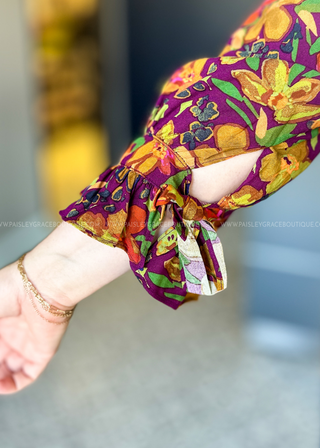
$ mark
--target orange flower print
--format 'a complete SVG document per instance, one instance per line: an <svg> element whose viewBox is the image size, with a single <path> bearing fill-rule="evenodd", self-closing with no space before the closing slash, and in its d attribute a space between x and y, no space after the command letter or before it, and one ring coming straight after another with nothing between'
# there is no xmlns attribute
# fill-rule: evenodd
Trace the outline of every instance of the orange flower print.
<svg viewBox="0 0 320 448"><path fill-rule="evenodd" d="M131 262L137 264L140 262L141 258L140 249L135 239L132 235L137 234L145 228L147 219L147 215L145 210L140 207L136 205L132 205L129 209L128 216L126 222L126 229L125 236L123 242Z"/></svg>
<svg viewBox="0 0 320 448"><path fill-rule="evenodd" d="M249 185L244 185L240 190L232 194L224 196L219 202L218 205L224 208L232 210L236 209L243 206L248 206L252 205L263 197L263 190L256 190L253 186Z"/></svg>
<svg viewBox="0 0 320 448"><path fill-rule="evenodd" d="M104 217L101 213L95 214L91 212L87 211L89 212L84 213L77 221L78 224L98 236L101 237L107 228L106 222Z"/></svg>
<svg viewBox="0 0 320 448"><path fill-rule="evenodd" d="M104 243L108 242L115 246L119 245L119 236L114 235L112 232L113 228L109 229L109 223L106 223L104 216L100 213L95 214L89 211L87 211L74 222L71 222L72 225L82 231L88 231L92 234L92 238Z"/></svg>
<svg viewBox="0 0 320 448"><path fill-rule="evenodd" d="M157 168L164 174L170 175L171 171L171 165L176 166L176 160L175 156L165 144L157 140L153 140L139 147L133 154L132 157L125 162L127 166L130 166L134 169L141 173L145 174L149 174ZM167 138L169 139L173 137L172 136Z"/></svg>
<svg viewBox="0 0 320 448"><path fill-rule="evenodd" d="M316 70L319 72L320 72L320 53L318 53L317 56Z"/></svg>
<svg viewBox="0 0 320 448"><path fill-rule="evenodd" d="M132 205L129 209L128 217L126 222L127 228L127 233L133 234L137 234L138 233L145 228L147 219L147 215L145 210L140 207L136 205Z"/></svg>
<svg viewBox="0 0 320 448"><path fill-rule="evenodd" d="M263 5L244 22L243 26L251 25L248 29L243 42L247 43L257 39L263 30L263 34L266 41L278 41L282 40L292 24L292 18L284 6L287 5L299 5L304 0L281 0L277 1L271 0L267 0ZM263 11L261 17L259 17L261 10Z"/></svg>
<svg viewBox="0 0 320 448"><path fill-rule="evenodd" d="M292 86L288 86L289 74L289 67L288 62L277 59L268 59L263 62L261 70L262 74L262 80L254 73L248 70L232 70L232 76L238 80L241 86L243 93L251 100L262 105L267 106L274 111L274 118L279 123L297 123L313 117L320 114L320 105L306 104L314 99L320 90L320 80L305 77Z"/></svg>
<svg viewBox="0 0 320 448"><path fill-rule="evenodd" d="M137 243L131 234L127 234L123 240L123 246L129 257L130 262L137 264L141 261L140 249Z"/></svg>
<svg viewBox="0 0 320 448"><path fill-rule="evenodd" d="M203 58L191 62L185 65L181 68L176 71L171 77L169 81L165 85L161 93L164 94L168 94L176 91L175 97L179 97L179 93L180 94L193 84L202 79L201 73L208 58ZM187 96L182 96L183 99Z"/></svg>
<svg viewBox="0 0 320 448"><path fill-rule="evenodd" d="M172 185L162 184L162 187L160 191L159 189L159 194L155 197L153 202L154 204L154 209L155 211L157 206L163 206L171 202L173 202L177 203L180 207L184 206L184 199L183 197L176 188Z"/></svg>

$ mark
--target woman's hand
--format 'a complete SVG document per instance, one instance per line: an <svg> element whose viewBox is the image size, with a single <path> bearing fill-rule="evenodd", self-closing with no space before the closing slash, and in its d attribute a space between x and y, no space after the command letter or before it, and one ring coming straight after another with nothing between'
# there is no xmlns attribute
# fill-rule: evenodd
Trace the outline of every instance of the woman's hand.
<svg viewBox="0 0 320 448"><path fill-rule="evenodd" d="M27 276L45 300L59 309L66 310L73 309L77 303L130 269L128 257L123 250L104 245L87 236L69 224L63 223L28 254L23 263ZM56 325L45 321L37 314L23 286L22 279L18 270L16 262L0 270L0 394L12 393L20 390L33 382L39 376L55 353L66 330L68 322L61 325ZM61 321L61 319L42 309L32 293L29 293L41 315L51 321Z"/></svg>
<svg viewBox="0 0 320 448"><path fill-rule="evenodd" d="M0 394L7 394L17 392L32 383L41 374L57 350L68 325L68 321L60 325L50 324L37 315L25 290L17 266L16 262L0 270ZM34 303L41 314L49 320L58 322L59 318L43 310L37 303L33 296ZM61 309L68 309L60 304L49 302Z"/></svg>

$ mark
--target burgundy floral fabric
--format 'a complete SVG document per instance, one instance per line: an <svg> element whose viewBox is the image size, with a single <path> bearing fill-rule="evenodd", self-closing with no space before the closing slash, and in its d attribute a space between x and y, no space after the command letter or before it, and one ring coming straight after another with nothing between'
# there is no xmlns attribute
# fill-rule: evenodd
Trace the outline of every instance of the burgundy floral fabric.
<svg viewBox="0 0 320 448"><path fill-rule="evenodd" d="M305 170L319 153L320 103L320 36L320 6L313 0L267 0L236 30L219 56L195 60L178 69L165 84L146 126L145 134L130 145L118 165L111 166L81 192L81 198L61 212L61 218L101 243L121 248L127 252L132 270L140 282L151 296L176 310L193 295L213 295L227 287L227 275L222 245L216 231L236 209L251 206L269 197ZM189 194L192 170L260 149L264 149L245 181L231 194L226 195L216 203L204 204ZM153 243L155 233L169 206L174 224Z"/></svg>

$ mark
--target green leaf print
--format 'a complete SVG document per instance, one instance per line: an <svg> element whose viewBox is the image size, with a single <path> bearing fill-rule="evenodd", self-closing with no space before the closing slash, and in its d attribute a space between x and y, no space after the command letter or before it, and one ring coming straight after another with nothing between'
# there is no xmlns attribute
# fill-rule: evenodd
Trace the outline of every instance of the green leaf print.
<svg viewBox="0 0 320 448"><path fill-rule="evenodd" d="M149 211L151 211L153 206L153 202L150 198L150 196L148 196L148 197L144 204L145 204Z"/></svg>
<svg viewBox="0 0 320 448"><path fill-rule="evenodd" d="M296 63L294 64L293 64L290 70L289 74L289 78L288 82L289 86L290 86L294 79L305 70L306 67L303 65Z"/></svg>
<svg viewBox="0 0 320 448"><path fill-rule="evenodd" d="M190 260L187 258L180 252L179 255L180 264L179 266L181 270L183 266L188 266L186 265L190 264Z"/></svg>
<svg viewBox="0 0 320 448"><path fill-rule="evenodd" d="M310 30L307 26L306 31L306 40L310 47L312 44L310 32Z"/></svg>
<svg viewBox="0 0 320 448"><path fill-rule="evenodd" d="M311 145L313 150L315 150L317 143L318 145L319 133L319 129L317 128L312 130L311 131L311 135L312 137L310 141Z"/></svg>
<svg viewBox="0 0 320 448"><path fill-rule="evenodd" d="M178 188L181 184L182 182L188 174L188 170L184 170L170 177L166 180L166 184L174 186L176 188Z"/></svg>
<svg viewBox="0 0 320 448"><path fill-rule="evenodd" d="M134 144L132 150L131 148L131 153L135 151L145 143L145 139L144 137L140 137L134 141Z"/></svg>
<svg viewBox="0 0 320 448"><path fill-rule="evenodd" d="M249 109L254 115L257 118L259 118L259 115L250 101L247 97L243 97L244 101L246 105Z"/></svg>
<svg viewBox="0 0 320 448"><path fill-rule="evenodd" d="M183 296L175 294L168 293L164 292L164 295L169 298L171 298L177 300L181 302L185 299L185 296Z"/></svg>
<svg viewBox="0 0 320 448"><path fill-rule="evenodd" d="M170 289L177 287L181 288L181 287L180 283L175 282L171 282L167 277L161 274L157 274L152 272L149 272L148 275L153 284L162 288L172 288Z"/></svg>
<svg viewBox="0 0 320 448"><path fill-rule="evenodd" d="M191 106L192 106L193 101L191 100L186 102L185 102L181 104L180 109L177 115L174 116L177 117L185 110Z"/></svg>
<svg viewBox="0 0 320 448"><path fill-rule="evenodd" d="M257 164L255 163L252 169L253 173L257 172L256 171Z"/></svg>
<svg viewBox="0 0 320 448"><path fill-rule="evenodd" d="M242 102L243 98L238 89L231 83L230 82L215 78L211 78L212 83L219 89L224 93Z"/></svg>
<svg viewBox="0 0 320 448"><path fill-rule="evenodd" d="M307 72L303 75L302 76L307 78L311 78L315 77L320 76L320 72L319 72L315 70L312 70Z"/></svg>
<svg viewBox="0 0 320 448"><path fill-rule="evenodd" d="M289 139L290 138L295 136L296 135L290 133L295 129L296 125L297 124L284 124L286 125L282 125L271 128L267 130L266 134L263 139L258 138L256 134L256 141L262 146L271 147L269 146L274 146L283 142Z"/></svg>
<svg viewBox="0 0 320 448"><path fill-rule="evenodd" d="M200 229L202 230L202 234L204 238L205 241L215 241L217 238L217 232L213 229L209 231L203 227Z"/></svg>
<svg viewBox="0 0 320 448"><path fill-rule="evenodd" d="M298 51L299 43L299 39L297 38L295 39L294 39L292 44L293 48L293 50L291 54L291 55L293 62L296 62L296 59Z"/></svg>
<svg viewBox="0 0 320 448"><path fill-rule="evenodd" d="M140 241L142 242L141 247L141 251L142 255L146 257L148 253L148 251L152 243L151 241L146 241L146 239L145 235L139 235L134 238L138 241Z"/></svg>
<svg viewBox="0 0 320 448"><path fill-rule="evenodd" d="M163 118L164 118L165 113L166 111L169 107L169 105L168 104L164 104L161 108L157 113L154 118L154 121L158 121Z"/></svg>
<svg viewBox="0 0 320 448"><path fill-rule="evenodd" d="M151 231L155 230L158 227L159 223L161 214L157 211L153 211L151 212L150 212L148 220L148 230Z"/></svg>
<svg viewBox="0 0 320 448"><path fill-rule="evenodd" d="M257 57L251 56L246 58L246 62L247 64L252 70L257 71L259 68L260 63L260 59Z"/></svg>
<svg viewBox="0 0 320 448"><path fill-rule="evenodd" d="M229 106L239 114L250 128L252 131L253 129L253 127L251 122L249 118L245 112L241 110L238 106L228 99L226 101Z"/></svg>
<svg viewBox="0 0 320 448"><path fill-rule="evenodd" d="M201 281L197 278L192 275L187 269L184 269L185 276L187 280L191 283L196 285L200 285L201 283Z"/></svg>
<svg viewBox="0 0 320 448"><path fill-rule="evenodd" d="M312 55L319 52L320 50L320 36L313 44L310 48L310 55Z"/></svg>
<svg viewBox="0 0 320 448"><path fill-rule="evenodd" d="M320 12L320 4L318 0L306 0L301 4L296 6L295 11L298 15L300 11L305 10L311 13L315 13Z"/></svg>

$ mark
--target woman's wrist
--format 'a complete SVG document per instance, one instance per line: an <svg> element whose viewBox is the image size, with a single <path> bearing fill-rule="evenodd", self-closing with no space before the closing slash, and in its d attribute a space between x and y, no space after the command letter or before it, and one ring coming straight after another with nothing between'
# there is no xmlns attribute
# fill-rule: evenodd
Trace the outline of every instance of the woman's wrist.
<svg viewBox="0 0 320 448"><path fill-rule="evenodd" d="M111 281L130 269L127 253L120 249L111 247L96 241L64 221L60 226L56 229L44 240L26 255L24 262L24 266L27 276L45 301L62 310L72 309L76 304Z"/></svg>
<svg viewBox="0 0 320 448"><path fill-rule="evenodd" d="M58 253L50 252L46 253L35 249L26 254L23 263L25 272L29 280L39 293L44 300L57 308L65 311L73 308L78 303L73 296L68 293L68 284L69 260Z"/></svg>

